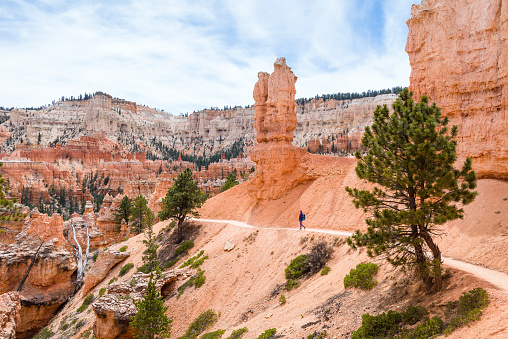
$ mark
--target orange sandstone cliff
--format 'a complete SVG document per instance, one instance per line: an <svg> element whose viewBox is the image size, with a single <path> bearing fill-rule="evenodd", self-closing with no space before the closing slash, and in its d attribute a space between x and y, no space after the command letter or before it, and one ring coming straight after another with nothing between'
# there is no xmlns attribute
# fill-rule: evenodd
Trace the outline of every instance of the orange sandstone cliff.
<svg viewBox="0 0 508 339"><path fill-rule="evenodd" d="M473 167L479 176L508 179L508 2L501 0L423 0L420 5L413 5L411 17L407 22L409 31L406 48L411 64L410 89L415 92L415 99L425 94L440 107L445 115L450 117L451 123L459 127L458 150L459 160L463 160L466 156L473 158Z"/></svg>

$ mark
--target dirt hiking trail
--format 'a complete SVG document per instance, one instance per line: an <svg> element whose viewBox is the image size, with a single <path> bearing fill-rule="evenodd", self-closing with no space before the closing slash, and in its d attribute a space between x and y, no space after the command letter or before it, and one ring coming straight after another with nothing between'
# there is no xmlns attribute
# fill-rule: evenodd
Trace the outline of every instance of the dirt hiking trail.
<svg viewBox="0 0 508 339"><path fill-rule="evenodd" d="M508 293L508 274L491 269L443 256L442 257L443 263L448 266L469 273L494 285L506 293ZM302 231L297 228L258 227L258 226L250 225L244 222L233 220L211 219L191 219L196 221L218 223L224 223L239 227L257 229L265 229L287 231L293 231L310 232L344 236L350 236L354 233L343 231L322 229L308 228Z"/></svg>

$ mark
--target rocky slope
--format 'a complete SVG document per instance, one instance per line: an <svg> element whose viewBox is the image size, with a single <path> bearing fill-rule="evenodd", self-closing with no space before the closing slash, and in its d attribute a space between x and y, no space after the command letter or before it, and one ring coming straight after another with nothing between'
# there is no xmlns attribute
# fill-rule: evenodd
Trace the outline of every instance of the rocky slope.
<svg viewBox="0 0 508 339"><path fill-rule="evenodd" d="M444 114L450 117L451 123L457 125L459 130L458 151L461 160L467 156L472 157L475 170L482 177L508 178L508 98L508 43L506 39L508 32L508 2L501 0L482 0L478 1L458 0L423 0L421 4L413 6L411 17L407 22L409 31L406 48L411 64L410 88L415 91L415 96L427 95L441 107Z"/></svg>

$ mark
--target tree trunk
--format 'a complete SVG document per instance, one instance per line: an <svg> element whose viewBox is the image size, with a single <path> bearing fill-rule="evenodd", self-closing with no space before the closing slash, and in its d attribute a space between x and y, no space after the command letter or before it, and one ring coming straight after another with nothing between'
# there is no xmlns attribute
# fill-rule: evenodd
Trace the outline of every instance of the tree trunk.
<svg viewBox="0 0 508 339"><path fill-rule="evenodd" d="M184 219L178 219L177 230L177 234L176 243L179 244L183 239L183 229Z"/></svg>
<svg viewBox="0 0 508 339"><path fill-rule="evenodd" d="M421 235L432 252L433 256L432 266L432 270L435 278L435 292L442 290L442 273L441 264L442 260L441 256L441 252L438 246L434 242L431 236L428 232L421 232Z"/></svg>

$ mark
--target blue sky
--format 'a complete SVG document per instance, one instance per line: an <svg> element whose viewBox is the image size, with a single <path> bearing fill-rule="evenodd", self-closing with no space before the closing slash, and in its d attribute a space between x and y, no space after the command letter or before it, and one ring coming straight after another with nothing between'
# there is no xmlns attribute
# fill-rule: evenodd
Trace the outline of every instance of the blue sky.
<svg viewBox="0 0 508 339"><path fill-rule="evenodd" d="M1 0L0 5L0 106L10 107L41 106L63 96L71 96L98 91L177 114L214 106L218 107L253 104L252 91L259 71L272 72L274 59L283 55L297 77L297 98L329 93L361 91L408 85L410 71L409 60L404 50L407 34L406 21L416 0L293 0L191 1L179 0L109 1L43 0L37 1Z"/></svg>

